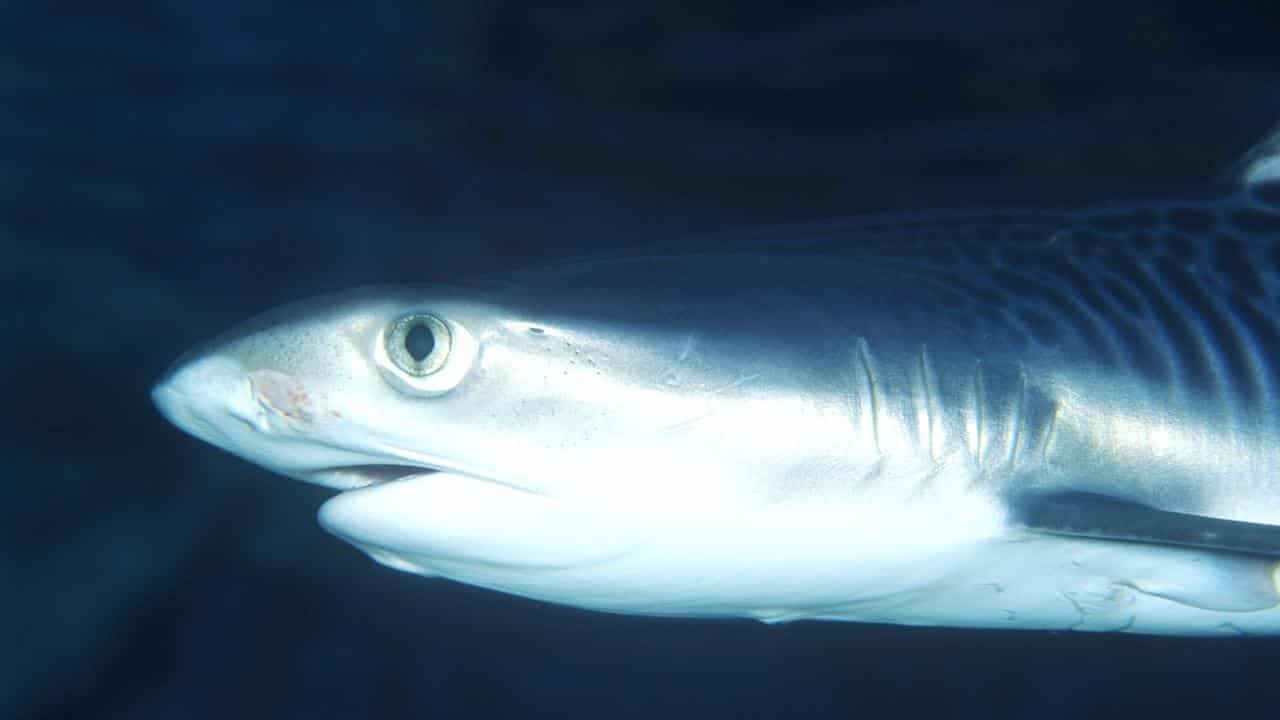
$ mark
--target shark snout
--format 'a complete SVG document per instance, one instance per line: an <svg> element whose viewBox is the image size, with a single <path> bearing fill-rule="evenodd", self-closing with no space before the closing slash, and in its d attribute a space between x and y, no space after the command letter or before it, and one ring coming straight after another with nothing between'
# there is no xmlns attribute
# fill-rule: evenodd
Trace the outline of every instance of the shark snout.
<svg viewBox="0 0 1280 720"><path fill-rule="evenodd" d="M220 446L226 446L226 423L228 419L257 426L261 413L261 407L256 401L248 376L242 366L231 358L215 355L179 360L151 389L152 400L163 416L183 430L199 438Z"/></svg>

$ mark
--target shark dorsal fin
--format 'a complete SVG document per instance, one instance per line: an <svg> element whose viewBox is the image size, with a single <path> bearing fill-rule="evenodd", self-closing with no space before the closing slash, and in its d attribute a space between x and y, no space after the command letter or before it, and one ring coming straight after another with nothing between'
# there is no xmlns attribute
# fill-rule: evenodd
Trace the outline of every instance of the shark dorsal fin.
<svg viewBox="0 0 1280 720"><path fill-rule="evenodd" d="M1280 183L1280 126L1277 126L1260 142L1247 152L1238 165L1237 176L1238 183L1247 190L1252 190L1267 186L1274 186Z"/></svg>

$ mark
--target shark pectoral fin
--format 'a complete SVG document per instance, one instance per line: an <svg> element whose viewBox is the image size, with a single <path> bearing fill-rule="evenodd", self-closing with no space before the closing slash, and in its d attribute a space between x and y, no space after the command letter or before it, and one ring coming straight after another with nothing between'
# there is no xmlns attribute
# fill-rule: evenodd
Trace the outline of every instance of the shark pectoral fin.
<svg viewBox="0 0 1280 720"><path fill-rule="evenodd" d="M1199 608L1227 612L1244 612L1268 609L1280 605L1277 571L1280 564L1280 527L1166 511L1107 496L1085 493L1056 493L1023 498L1015 506L1017 516L1029 530L1047 534L1114 542L1113 547L1082 553L1078 564L1113 584L1127 586L1139 592Z"/></svg>
<svg viewBox="0 0 1280 720"><path fill-rule="evenodd" d="M1280 558L1280 526L1246 522L1161 510L1137 503L1099 494L1073 492L1040 494L1020 499L1015 505L1015 515L1030 529L1041 532L1078 537L1147 543L1258 555Z"/></svg>

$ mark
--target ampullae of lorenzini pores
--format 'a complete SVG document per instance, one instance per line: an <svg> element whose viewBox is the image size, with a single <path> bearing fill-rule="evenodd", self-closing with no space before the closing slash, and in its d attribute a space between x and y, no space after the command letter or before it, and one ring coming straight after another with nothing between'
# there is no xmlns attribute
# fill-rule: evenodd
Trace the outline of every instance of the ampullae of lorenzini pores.
<svg viewBox="0 0 1280 720"><path fill-rule="evenodd" d="M1280 145L1274 137L1250 154L1234 183L1216 193L1063 212L1013 211L877 216L646 247L450 284L363 288L276 309L186 355L153 389L165 417L202 440L284 475L342 490L319 511L322 525L388 566L557 603L618 613L787 620L814 619L949 626L1211 635L1280 634Z"/></svg>

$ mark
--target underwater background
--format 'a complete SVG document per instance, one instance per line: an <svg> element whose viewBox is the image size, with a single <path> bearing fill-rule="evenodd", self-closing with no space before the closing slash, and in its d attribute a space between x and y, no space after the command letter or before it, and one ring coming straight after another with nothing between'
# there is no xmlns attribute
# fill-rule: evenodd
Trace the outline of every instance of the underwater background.
<svg viewBox="0 0 1280 720"><path fill-rule="evenodd" d="M951 630L827 623L765 624L622 617L558 607L383 569L319 528L313 513L332 492L276 477L178 432L151 408L147 388L183 350L279 301L375 282L434 281L696 232L874 211L983 206L1064 206L1156 196L1221 182L1248 148L1280 121L1280 19L1263 5L1219 6L1201 2L949 2L811 3L673 2L543 7L507 0L330 4L249 2L11 2L0 7L0 266L7 294L0 371L4 473L0 480L0 718L489 717L847 717L875 715L1008 718L1271 714L1280 706L1280 641Z"/></svg>

